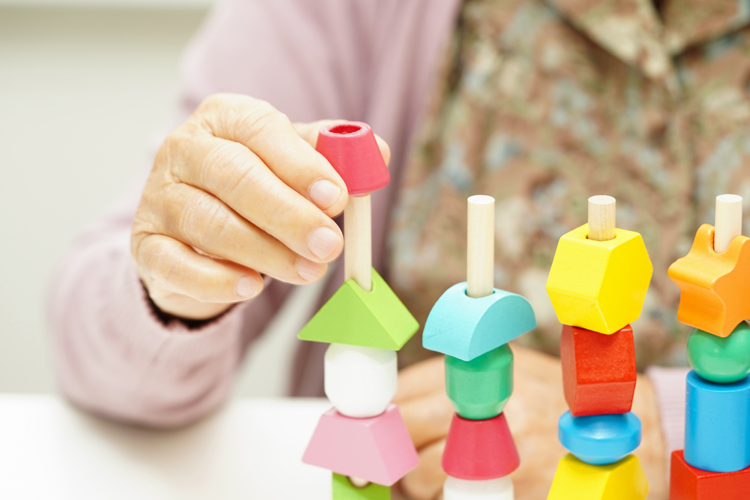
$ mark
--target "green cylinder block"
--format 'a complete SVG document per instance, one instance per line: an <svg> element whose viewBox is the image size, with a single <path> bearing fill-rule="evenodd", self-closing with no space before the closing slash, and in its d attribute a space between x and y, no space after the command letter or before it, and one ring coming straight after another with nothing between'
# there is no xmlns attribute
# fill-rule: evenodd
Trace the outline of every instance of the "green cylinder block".
<svg viewBox="0 0 750 500"><path fill-rule="evenodd" d="M698 375L704 379L717 383L731 383L741 380L750 373L750 326L743 321L728 337L724 338L694 328L688 338L687 349L689 363Z"/></svg>
<svg viewBox="0 0 750 500"><path fill-rule="evenodd" d="M474 420L483 420L493 418L502 412L512 392L513 386L513 355L509 346L505 344L467 362L451 356L445 356L446 376L446 392L458 414L464 418Z"/></svg>

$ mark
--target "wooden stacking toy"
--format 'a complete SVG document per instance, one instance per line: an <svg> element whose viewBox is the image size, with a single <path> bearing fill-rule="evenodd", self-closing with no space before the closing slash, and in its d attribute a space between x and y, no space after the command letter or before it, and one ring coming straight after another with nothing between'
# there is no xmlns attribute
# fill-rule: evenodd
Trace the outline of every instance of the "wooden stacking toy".
<svg viewBox="0 0 750 500"><path fill-rule="evenodd" d="M681 289L678 319L693 328L687 343L688 359L693 370L687 376L686 421L684 450L673 452L670 475L670 500L737 500L750 498L750 375L750 328L745 321L750 319L750 240L742 235L742 198L735 195L719 195L716 200L715 228L707 224L699 228L690 253L669 266L669 275Z"/></svg>
<svg viewBox="0 0 750 500"><path fill-rule="evenodd" d="M468 199L468 245L467 282L457 284L448 289L434 305L425 324L423 343L425 348L445 354L446 391L456 411L451 424L442 460L442 467L448 475L443 491L443 500L513 500L513 484L508 475L519 466L520 460L503 412L513 388L513 354L507 342L537 327L533 311L525 297L493 288L494 266L494 199L488 196L473 196Z"/></svg>
<svg viewBox="0 0 750 500"><path fill-rule="evenodd" d="M317 149L331 164L346 183L350 197L344 213L345 261L345 283L304 327L297 337L303 340L331 343L325 354L325 392L334 407L321 417L303 457L303 461L332 471L333 500L391 500L390 487L418 464L418 456L397 407L390 403L397 389L397 352L418 329L418 323L371 265L371 205L369 193L388 184L389 174L372 131L368 125L359 121L324 127L319 133Z"/></svg>
<svg viewBox="0 0 750 500"><path fill-rule="evenodd" d="M639 318L653 269L641 236L637 233L615 228L615 199L608 196L594 196L589 199L588 223L560 237L547 284L547 290L559 320L563 325L560 348L563 373L564 394L570 410L560 418L558 428L559 441L570 453L559 462L548 500L644 500L648 491L648 483L639 461L632 453L641 442L641 422L631 411L636 382L636 371L633 333L630 323Z"/></svg>

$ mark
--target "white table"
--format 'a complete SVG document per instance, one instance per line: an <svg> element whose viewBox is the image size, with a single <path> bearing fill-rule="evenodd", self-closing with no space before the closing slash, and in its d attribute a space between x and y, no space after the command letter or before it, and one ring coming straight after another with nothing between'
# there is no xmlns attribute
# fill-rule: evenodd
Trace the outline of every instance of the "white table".
<svg viewBox="0 0 750 500"><path fill-rule="evenodd" d="M115 424L87 415L54 396L0 395L0 499L67 500L218 500L231 499L254 500L331 500L330 472L303 464L301 457L319 417L330 405L326 400L235 400L220 412L194 425L179 430L155 431Z"/></svg>

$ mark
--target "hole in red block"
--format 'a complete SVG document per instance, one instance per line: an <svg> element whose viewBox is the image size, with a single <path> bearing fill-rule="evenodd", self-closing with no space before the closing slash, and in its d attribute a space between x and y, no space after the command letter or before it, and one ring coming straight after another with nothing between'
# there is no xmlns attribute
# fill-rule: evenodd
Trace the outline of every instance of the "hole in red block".
<svg viewBox="0 0 750 500"><path fill-rule="evenodd" d="M353 124L342 124L333 127L329 129L330 133L344 135L349 134L360 131L362 128L361 126Z"/></svg>

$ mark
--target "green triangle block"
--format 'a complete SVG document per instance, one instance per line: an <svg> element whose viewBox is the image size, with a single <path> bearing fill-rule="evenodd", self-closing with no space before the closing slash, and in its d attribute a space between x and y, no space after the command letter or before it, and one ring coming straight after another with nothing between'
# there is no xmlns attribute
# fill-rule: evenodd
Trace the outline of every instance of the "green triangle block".
<svg viewBox="0 0 750 500"><path fill-rule="evenodd" d="M368 292L363 290L353 279L347 280L305 326L298 334L299 339L309 341L344 344L392 350L399 350L418 330L419 324L378 273L372 269L372 290Z"/></svg>
<svg viewBox="0 0 750 500"><path fill-rule="evenodd" d="M362 488L357 487L352 484L348 477L333 473L332 488L332 496L333 500L391 500L391 489L392 488L372 483Z"/></svg>

